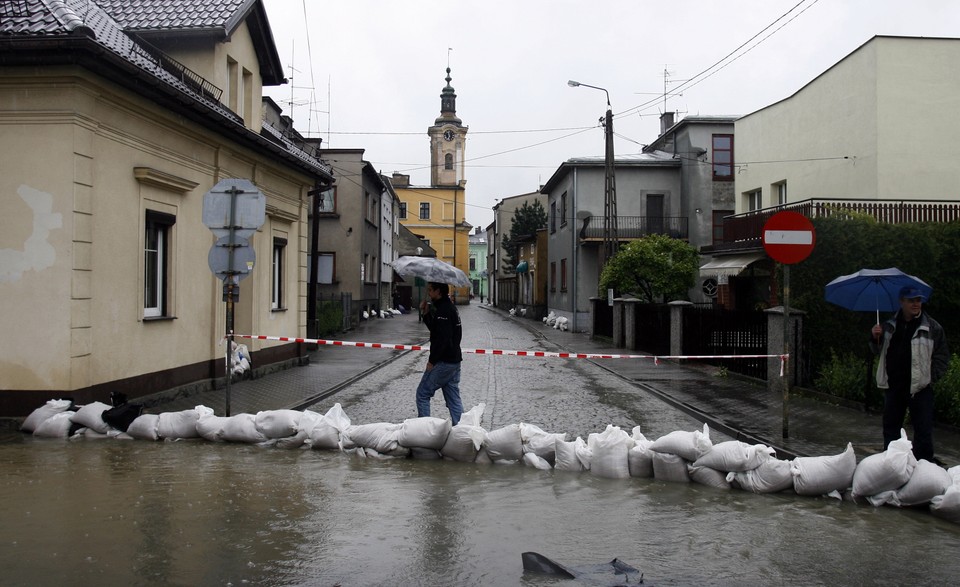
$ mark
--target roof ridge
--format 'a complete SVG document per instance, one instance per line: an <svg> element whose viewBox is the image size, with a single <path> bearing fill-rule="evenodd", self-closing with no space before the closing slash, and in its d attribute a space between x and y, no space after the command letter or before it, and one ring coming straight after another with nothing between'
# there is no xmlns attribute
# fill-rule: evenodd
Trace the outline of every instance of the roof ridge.
<svg viewBox="0 0 960 587"><path fill-rule="evenodd" d="M71 32L81 27L86 26L85 21L67 4L65 0L41 0L47 3L52 15L58 20L65 29Z"/></svg>

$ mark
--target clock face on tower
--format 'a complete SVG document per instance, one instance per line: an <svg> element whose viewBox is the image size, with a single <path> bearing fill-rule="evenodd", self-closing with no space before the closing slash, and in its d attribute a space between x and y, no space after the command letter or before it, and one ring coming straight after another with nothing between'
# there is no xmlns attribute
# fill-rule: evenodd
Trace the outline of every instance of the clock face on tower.
<svg viewBox="0 0 960 587"><path fill-rule="evenodd" d="M448 141L452 141L453 140L455 135L453 131L448 129L443 134L444 139Z"/></svg>

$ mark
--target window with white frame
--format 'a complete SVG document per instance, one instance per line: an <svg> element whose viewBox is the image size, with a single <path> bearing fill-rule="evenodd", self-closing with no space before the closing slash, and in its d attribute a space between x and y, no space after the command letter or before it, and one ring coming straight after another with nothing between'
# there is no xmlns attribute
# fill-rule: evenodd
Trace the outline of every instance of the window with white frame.
<svg viewBox="0 0 960 587"><path fill-rule="evenodd" d="M336 256L336 252L319 252L317 255L317 283L322 284L332 284L336 282L336 266L335 262Z"/></svg>
<svg viewBox="0 0 960 587"><path fill-rule="evenodd" d="M169 295L171 246L172 228L176 220L174 215L147 210L145 220L144 259L144 305L143 316L147 318L168 317Z"/></svg>
<svg viewBox="0 0 960 587"><path fill-rule="evenodd" d="M321 214L332 214L336 212L337 196L337 189L335 185L320 192L319 199L318 209Z"/></svg>
<svg viewBox="0 0 960 587"><path fill-rule="evenodd" d="M745 201L745 205L746 211L754 211L763 208L762 199L762 189L757 189L744 193Z"/></svg>
<svg viewBox="0 0 960 587"><path fill-rule="evenodd" d="M787 184L786 179L774 185L776 189L778 200L778 205L783 205L787 204Z"/></svg>
<svg viewBox="0 0 960 587"><path fill-rule="evenodd" d="M276 310L285 308L283 299L284 291L284 256L287 240L283 238L275 237L273 241L272 270L271 303L271 308Z"/></svg>

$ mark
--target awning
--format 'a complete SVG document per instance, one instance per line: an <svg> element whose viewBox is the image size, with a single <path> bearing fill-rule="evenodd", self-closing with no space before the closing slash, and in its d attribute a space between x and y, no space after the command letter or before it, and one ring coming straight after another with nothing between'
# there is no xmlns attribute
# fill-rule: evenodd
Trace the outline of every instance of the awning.
<svg viewBox="0 0 960 587"><path fill-rule="evenodd" d="M705 275L730 276L738 274L751 264L766 257L765 253L760 252L750 253L724 256L715 258L700 267L700 274Z"/></svg>
<svg viewBox="0 0 960 587"><path fill-rule="evenodd" d="M527 261L522 261L517 264L516 268L516 272L519 273L524 273L528 272L529 267Z"/></svg>

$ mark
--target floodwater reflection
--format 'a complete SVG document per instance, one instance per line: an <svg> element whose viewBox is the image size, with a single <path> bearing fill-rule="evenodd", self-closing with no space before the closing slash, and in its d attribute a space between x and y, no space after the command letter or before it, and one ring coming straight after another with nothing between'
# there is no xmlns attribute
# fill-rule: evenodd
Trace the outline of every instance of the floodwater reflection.
<svg viewBox="0 0 960 587"><path fill-rule="evenodd" d="M800 497L790 493L762 495L644 479L612 480L589 475L541 471L517 465L477 465L438 461L364 459L336 452L292 451L196 441L158 443L108 440L67 442L16 436L0 438L0 511L5 527L0 553L5 585L88 584L213 585L574 585L578 583L523 573L520 552L533 551L570 565L606 562L616 557L640 569L649 583L660 585L782 585L953 584L960 573L960 559L954 555L960 528L923 512Z"/></svg>

